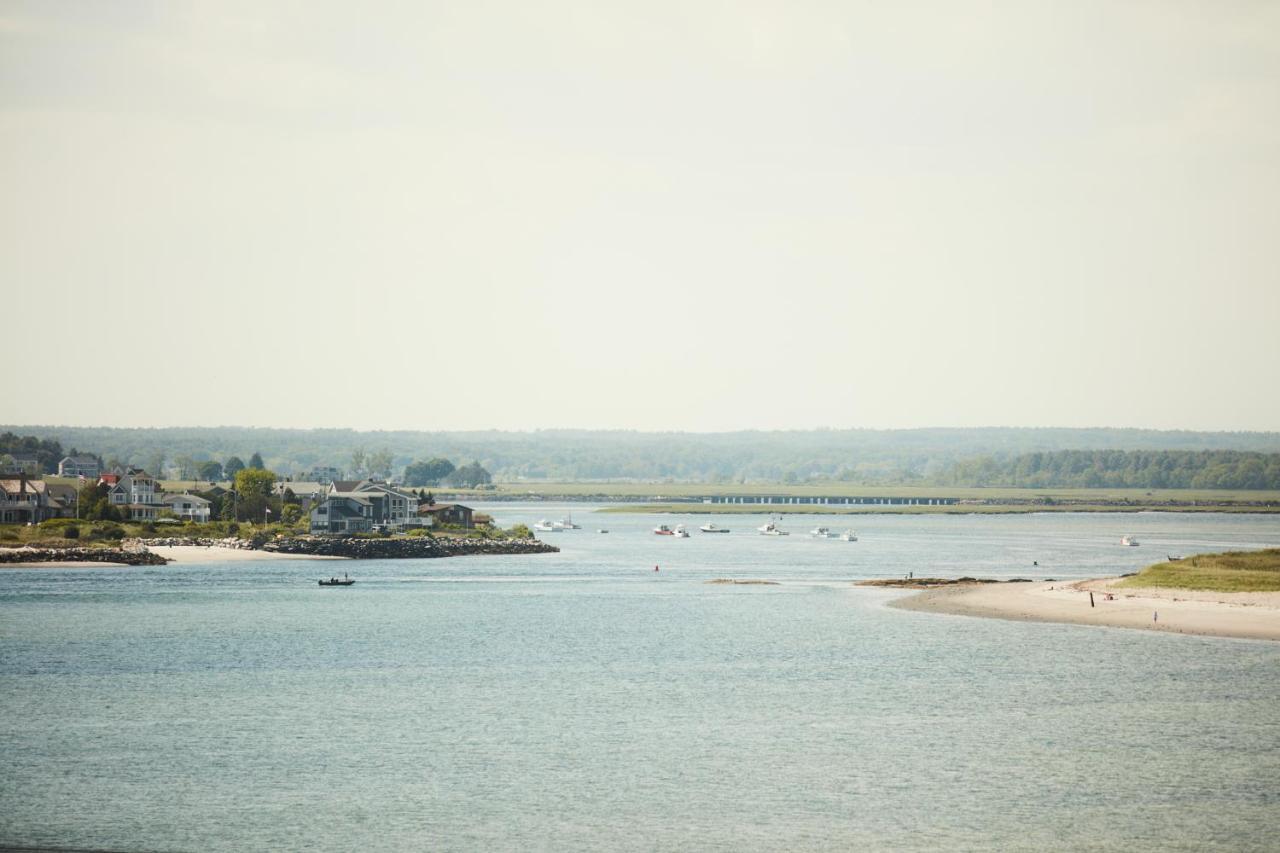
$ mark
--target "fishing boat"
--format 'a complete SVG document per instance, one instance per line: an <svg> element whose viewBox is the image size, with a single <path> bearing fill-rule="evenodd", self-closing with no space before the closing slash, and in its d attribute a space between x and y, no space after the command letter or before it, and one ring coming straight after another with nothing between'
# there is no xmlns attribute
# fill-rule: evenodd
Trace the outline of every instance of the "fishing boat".
<svg viewBox="0 0 1280 853"><path fill-rule="evenodd" d="M329 579L320 579L318 582L319 586L349 586L354 584L355 580L345 576L341 578L334 577Z"/></svg>
<svg viewBox="0 0 1280 853"><path fill-rule="evenodd" d="M726 528L720 527L713 522L706 523L698 528L701 532L708 533L728 533L731 531Z"/></svg>
<svg viewBox="0 0 1280 853"><path fill-rule="evenodd" d="M596 531L601 534L606 534L610 531L606 528L600 528Z"/></svg>
<svg viewBox="0 0 1280 853"><path fill-rule="evenodd" d="M555 527L552 523L545 519L541 519L532 526L534 531L549 532L558 530L559 528Z"/></svg>
<svg viewBox="0 0 1280 853"><path fill-rule="evenodd" d="M689 534L684 524L678 524L673 531L673 535L678 538L689 538Z"/></svg>
<svg viewBox="0 0 1280 853"><path fill-rule="evenodd" d="M1140 543L1135 536L1127 535L1121 538L1121 544L1124 546L1136 547L1140 545Z"/></svg>
<svg viewBox="0 0 1280 853"><path fill-rule="evenodd" d="M757 528L758 532L762 535L777 536L785 536L790 534L786 531L782 530L775 522L771 521Z"/></svg>
<svg viewBox="0 0 1280 853"><path fill-rule="evenodd" d="M575 524L572 520L570 513L566 518L560 520L552 523L552 528L559 530L572 530L581 529L581 525Z"/></svg>
<svg viewBox="0 0 1280 853"><path fill-rule="evenodd" d="M675 536L675 531L665 524L661 524L653 529L653 533L657 535L671 536Z"/></svg>
<svg viewBox="0 0 1280 853"><path fill-rule="evenodd" d="M815 538L837 538L837 534L833 533L829 528L820 526L810 531L810 535Z"/></svg>
<svg viewBox="0 0 1280 853"><path fill-rule="evenodd" d="M855 542L859 540L856 534L853 530L847 530L839 537L842 541L851 542Z"/></svg>

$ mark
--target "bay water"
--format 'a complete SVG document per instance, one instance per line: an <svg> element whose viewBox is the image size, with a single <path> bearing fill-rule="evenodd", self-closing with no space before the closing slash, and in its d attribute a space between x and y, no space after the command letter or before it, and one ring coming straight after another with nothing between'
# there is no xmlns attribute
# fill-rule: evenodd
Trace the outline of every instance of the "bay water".
<svg viewBox="0 0 1280 853"><path fill-rule="evenodd" d="M572 514L585 529L540 535L563 548L560 554L368 562L284 560L137 568L0 570L0 844L126 850L1134 850L1280 850L1280 643L943 616L886 608L902 591L853 587L854 579L922 575L1074 579L1124 573L1169 555L1280 545L1280 519L1216 514L783 517L789 537L758 536L764 516L718 516L731 534L697 533L707 518L608 514L580 505L487 505L503 526ZM817 524L858 531L859 542L809 538ZM688 523L690 539L653 536L654 524ZM358 578L351 588L319 588L315 580L338 572ZM767 580L777 585L709 585L716 578ZM1121 547L1123 535L1137 535L1142 547Z"/></svg>

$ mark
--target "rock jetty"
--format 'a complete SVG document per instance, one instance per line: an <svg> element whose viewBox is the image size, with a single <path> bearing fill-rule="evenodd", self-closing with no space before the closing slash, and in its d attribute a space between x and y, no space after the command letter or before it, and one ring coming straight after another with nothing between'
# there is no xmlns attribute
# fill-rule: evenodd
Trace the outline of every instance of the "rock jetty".
<svg viewBox="0 0 1280 853"><path fill-rule="evenodd" d="M128 548L103 548L81 547L57 548L38 548L24 547L0 549L0 564L16 564L53 562L102 563L121 564L133 566L154 565L164 565L168 562L165 558L144 549Z"/></svg>
<svg viewBox="0 0 1280 853"><path fill-rule="evenodd" d="M520 539L485 539L438 537L412 537L380 539L314 537L298 537L271 541L265 544L262 550L288 554L347 557L353 559L432 558L483 554L498 555L554 553L561 549L534 538Z"/></svg>
<svg viewBox="0 0 1280 853"><path fill-rule="evenodd" d="M257 550L250 540L233 537L222 538L192 537L165 537L161 538L129 539L124 541L125 546L152 547L192 546L199 547L216 547L243 550Z"/></svg>

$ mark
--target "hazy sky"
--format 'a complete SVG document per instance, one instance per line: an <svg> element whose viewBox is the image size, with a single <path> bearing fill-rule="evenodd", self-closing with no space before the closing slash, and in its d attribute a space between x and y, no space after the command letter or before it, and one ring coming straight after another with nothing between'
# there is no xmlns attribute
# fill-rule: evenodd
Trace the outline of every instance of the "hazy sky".
<svg viewBox="0 0 1280 853"><path fill-rule="evenodd" d="M1272 2L855 3L847 2L81 3L0 1L0 276L5 347L0 422L135 425L223 424L441 429L575 426L650 429L1030 425L1280 430L1280 4Z"/></svg>

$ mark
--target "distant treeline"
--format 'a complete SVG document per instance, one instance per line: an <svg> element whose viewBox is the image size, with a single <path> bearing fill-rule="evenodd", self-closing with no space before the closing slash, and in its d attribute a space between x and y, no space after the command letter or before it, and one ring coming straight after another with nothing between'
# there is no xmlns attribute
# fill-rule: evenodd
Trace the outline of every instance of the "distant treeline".
<svg viewBox="0 0 1280 853"><path fill-rule="evenodd" d="M1237 489L1280 490L1280 454L1232 451L1068 451L1023 454L1006 459L984 456L957 463L936 480L939 485L973 486L1087 488L1107 487L1128 488Z"/></svg>
<svg viewBox="0 0 1280 853"><path fill-rule="evenodd" d="M1280 433L1163 431L1126 429L992 428L880 430L749 431L714 433L554 430L519 432L483 431L466 432L303 430L231 427L129 428L0 425L0 429L100 455L108 465L135 465L157 473L200 471L203 464L260 454L265 468L298 478L318 466L331 466L348 473L384 470L399 478L411 464L435 460L474 461L498 482L543 481L685 482L714 484L835 482L868 485L951 485L983 478L993 483L1011 483L1023 456L1050 455L1067 451L1104 454L1097 485L1115 485L1102 472L1127 471L1130 459L1109 456L1114 452L1191 452L1191 459L1204 452L1231 451L1256 456L1280 453ZM1204 475L1195 487L1232 487L1253 475L1226 458L1204 464L1191 476ZM1056 479L1053 466L1027 485L1076 485L1088 471L1074 471L1064 464L1060 469L1068 479ZM1209 472L1220 462L1232 468L1229 480ZM1167 468L1183 472L1194 464L1181 456ZM1181 474L1167 482L1189 485ZM1136 485L1158 486L1155 478ZM1263 479L1276 487L1274 474ZM1092 455L1086 469L1095 467Z"/></svg>

